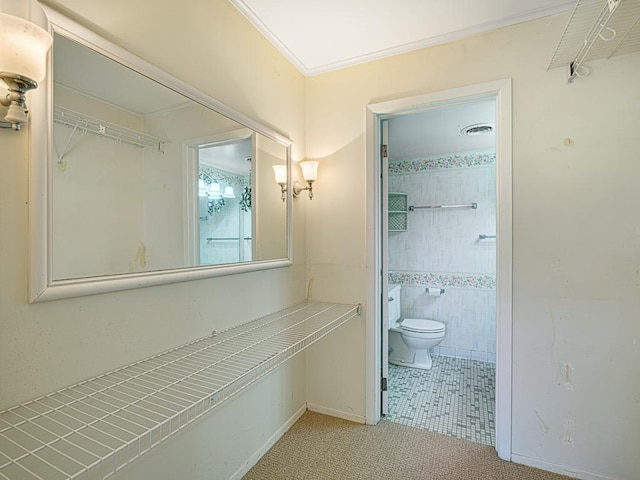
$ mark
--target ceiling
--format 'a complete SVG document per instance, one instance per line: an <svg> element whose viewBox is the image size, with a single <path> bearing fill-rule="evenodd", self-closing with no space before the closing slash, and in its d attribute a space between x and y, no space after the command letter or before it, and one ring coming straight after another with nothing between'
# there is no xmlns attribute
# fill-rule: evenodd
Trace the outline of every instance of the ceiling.
<svg viewBox="0 0 640 480"><path fill-rule="evenodd" d="M390 162L429 157L434 155L485 150L495 150L496 137L495 132L495 100L490 100L446 107L394 117L389 120L389 158ZM493 132L467 136L460 132L465 127L479 124L487 124L493 127Z"/></svg>
<svg viewBox="0 0 640 480"><path fill-rule="evenodd" d="M94 98L99 99L135 114L145 116L159 112L191 105L183 96L136 72L82 45L57 33L54 37L54 76L55 82Z"/></svg>
<svg viewBox="0 0 640 480"><path fill-rule="evenodd" d="M245 176L249 175L251 170L252 142L251 137L240 141L234 141L202 148L199 149L199 163L213 167L227 172Z"/></svg>
<svg viewBox="0 0 640 480"><path fill-rule="evenodd" d="M478 33L565 11L573 7L576 0L380 0L230 0L304 75L310 76L388 56L455 40Z"/></svg>

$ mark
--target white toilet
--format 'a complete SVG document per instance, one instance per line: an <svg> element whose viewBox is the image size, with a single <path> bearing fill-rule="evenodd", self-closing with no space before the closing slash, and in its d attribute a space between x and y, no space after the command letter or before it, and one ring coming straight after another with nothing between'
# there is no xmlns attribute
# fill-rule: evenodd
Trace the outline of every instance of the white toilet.
<svg viewBox="0 0 640 480"><path fill-rule="evenodd" d="M443 323L428 319L407 318L401 321L401 285L389 285L389 363L404 366L423 369L432 369L430 350L440 344L445 336L445 327Z"/></svg>

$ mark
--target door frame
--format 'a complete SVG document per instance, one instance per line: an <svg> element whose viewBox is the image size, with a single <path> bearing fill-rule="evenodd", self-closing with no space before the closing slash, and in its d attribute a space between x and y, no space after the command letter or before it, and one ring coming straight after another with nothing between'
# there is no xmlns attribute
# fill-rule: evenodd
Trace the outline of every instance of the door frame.
<svg viewBox="0 0 640 480"><path fill-rule="evenodd" d="M198 189L199 165L199 149L229 143L240 142L251 139L252 145L252 158L257 158L255 153L256 147L255 132L247 128L240 128L225 133L187 139L182 142L182 179L184 195L183 200L183 229L184 265L191 267L200 266L200 233ZM252 242L252 255L255 259L255 243ZM255 233L255 216L253 214L252 227Z"/></svg>
<svg viewBox="0 0 640 480"><path fill-rule="evenodd" d="M366 318L366 381L365 420L367 424L376 425L381 419L381 394L382 300L386 293L382 291L382 184L381 180L382 170L380 150L381 139L380 120L386 116L404 114L489 99L494 99L496 103L496 155L497 227L496 235L497 261L496 375L496 450L500 458L510 461L512 444L512 248L512 93L511 78L371 104L366 107L366 217L367 221L366 238L367 301Z"/></svg>

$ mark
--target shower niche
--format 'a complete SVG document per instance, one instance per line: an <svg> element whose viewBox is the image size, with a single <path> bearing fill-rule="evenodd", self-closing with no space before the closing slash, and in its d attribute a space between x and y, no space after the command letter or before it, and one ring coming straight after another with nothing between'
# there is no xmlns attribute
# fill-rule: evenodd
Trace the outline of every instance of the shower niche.
<svg viewBox="0 0 640 480"><path fill-rule="evenodd" d="M407 231L408 225L408 210L407 193L390 193L388 195L388 230L394 232L402 232Z"/></svg>

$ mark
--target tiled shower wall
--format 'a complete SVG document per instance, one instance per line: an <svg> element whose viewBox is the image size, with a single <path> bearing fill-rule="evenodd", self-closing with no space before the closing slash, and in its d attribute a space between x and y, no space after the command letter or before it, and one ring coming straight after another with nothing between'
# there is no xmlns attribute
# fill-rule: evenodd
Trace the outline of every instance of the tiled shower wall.
<svg viewBox="0 0 640 480"><path fill-rule="evenodd" d="M445 339L433 352L437 354L495 362L495 340L496 300L495 289L496 239L480 239L479 235L496 235L495 152L482 151L455 154L389 163L389 191L407 193L408 204L417 206L477 203L477 209L426 209L409 212L407 232L389 232L389 283L402 284L402 318L429 318L445 323L447 329ZM445 293L440 296L430 296L424 291L427 286L445 288Z"/></svg>

